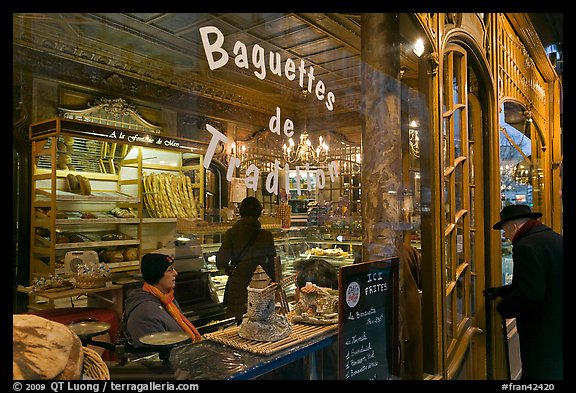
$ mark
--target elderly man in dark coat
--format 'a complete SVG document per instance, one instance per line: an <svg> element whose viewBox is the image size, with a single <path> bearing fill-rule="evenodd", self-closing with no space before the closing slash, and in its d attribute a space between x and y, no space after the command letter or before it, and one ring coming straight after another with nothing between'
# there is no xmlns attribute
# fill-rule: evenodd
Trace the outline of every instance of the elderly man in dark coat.
<svg viewBox="0 0 576 393"><path fill-rule="evenodd" d="M554 380L563 378L563 237L538 220L543 214L534 212L526 205L509 205L500 212L500 220L492 228L499 230L503 229L507 238L511 239L513 246L513 273L512 284L484 290L484 295L489 299L502 298L498 303L496 309L503 318L516 318L522 366L522 380Z"/></svg>
<svg viewBox="0 0 576 393"><path fill-rule="evenodd" d="M224 233L220 249L216 255L216 263L218 268L227 272L228 278L225 290L224 299L227 317L235 317L238 325L242 323L242 318L247 310L247 289L257 266L261 265L271 279L275 281L274 259L276 252L273 236L271 232L262 228L259 220L262 210L262 205L257 198L250 196L242 201L239 208L240 218L233 226Z"/></svg>

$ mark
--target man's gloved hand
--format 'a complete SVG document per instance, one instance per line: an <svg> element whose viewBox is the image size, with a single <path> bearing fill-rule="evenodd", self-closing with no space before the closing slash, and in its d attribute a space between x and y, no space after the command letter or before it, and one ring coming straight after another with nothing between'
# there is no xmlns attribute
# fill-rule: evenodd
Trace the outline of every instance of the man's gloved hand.
<svg viewBox="0 0 576 393"><path fill-rule="evenodd" d="M495 287L487 288L483 290L483 295L489 300L493 300L497 298L498 297L503 296L507 293L506 289L508 289L504 286L501 287Z"/></svg>

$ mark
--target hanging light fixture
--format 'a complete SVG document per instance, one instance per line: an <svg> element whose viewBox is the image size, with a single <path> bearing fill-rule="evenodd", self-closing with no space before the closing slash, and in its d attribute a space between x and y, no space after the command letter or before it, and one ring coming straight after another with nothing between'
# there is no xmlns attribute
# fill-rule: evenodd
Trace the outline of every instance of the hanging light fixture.
<svg viewBox="0 0 576 393"><path fill-rule="evenodd" d="M418 130L418 123L414 120L412 120L409 124L409 141L410 151L416 159L420 157L419 135Z"/></svg>
<svg viewBox="0 0 576 393"><path fill-rule="evenodd" d="M327 162L328 152L328 145L323 140L322 136L319 137L319 144L315 149L305 129L300 136L300 141L298 146L295 146L294 140L290 137L288 147L285 143L283 146L283 152L284 160L289 163L310 164L321 164Z"/></svg>
<svg viewBox="0 0 576 393"><path fill-rule="evenodd" d="M322 164L326 162L328 157L328 146L320 135L319 139L319 144L315 149L308 135L307 129L308 119L306 115L305 120L305 126L300 136L300 140L297 147L293 139L289 137L288 145L284 144L283 147L283 156L286 163L306 165L307 164ZM302 89L301 93L305 101L308 94L308 89Z"/></svg>

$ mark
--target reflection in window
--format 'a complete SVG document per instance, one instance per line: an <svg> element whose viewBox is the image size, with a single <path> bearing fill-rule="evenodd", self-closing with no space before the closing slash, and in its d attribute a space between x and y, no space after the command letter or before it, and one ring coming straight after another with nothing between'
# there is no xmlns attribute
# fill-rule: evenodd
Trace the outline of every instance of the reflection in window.
<svg viewBox="0 0 576 393"><path fill-rule="evenodd" d="M476 306L475 308L476 302L476 277L473 273L471 276L470 297L470 303L471 315L476 315ZM472 265L471 269L474 270L474 268Z"/></svg>
<svg viewBox="0 0 576 393"><path fill-rule="evenodd" d="M464 246L463 242L464 240L463 229L461 224L461 220L460 220L457 226L456 245L456 250L457 254L456 263L458 265L463 263L466 262L464 258Z"/></svg>
<svg viewBox="0 0 576 393"><path fill-rule="evenodd" d="M465 314L465 287L464 283L465 279L465 272L462 272L461 276L458 279L456 285L456 293L457 299L456 308L457 323L459 323L462 319Z"/></svg>
<svg viewBox="0 0 576 393"><path fill-rule="evenodd" d="M462 144L461 132L461 114L460 109L457 109L454 113L453 117L454 135L454 157L459 157L462 153L462 149L461 142Z"/></svg>
<svg viewBox="0 0 576 393"><path fill-rule="evenodd" d="M450 197L450 189L449 178L445 178L444 183L444 211L446 223L450 223L451 221L451 203L452 201Z"/></svg>
<svg viewBox="0 0 576 393"><path fill-rule="evenodd" d="M471 202L470 209L470 215L469 213L470 221L470 228L471 230L475 230L476 225L475 220L475 204ZM470 187L469 192L470 190L470 199L471 201L475 201L475 189L474 187ZM473 250L474 248L475 247L470 248Z"/></svg>
<svg viewBox="0 0 576 393"><path fill-rule="evenodd" d="M451 246L450 237L445 237L444 242L444 257L445 265L446 277L445 275L446 284L448 285L452 279L451 252Z"/></svg>
<svg viewBox="0 0 576 393"><path fill-rule="evenodd" d="M541 194L533 189L532 177L534 170L534 161L532 157L532 148L533 142L530 137L531 123L524 115L524 109L516 103L505 103L500 119L500 171L501 207L514 204L527 204L533 207L535 198ZM510 239L506 239L502 230L501 238L502 270L502 285L511 284L513 271L512 254L512 245Z"/></svg>
<svg viewBox="0 0 576 393"><path fill-rule="evenodd" d="M471 251L476 249L474 248L476 247L475 240L475 231L471 230L473 231L470 231L470 248L471 252L470 253L469 260L471 272L475 272L476 268L475 253Z"/></svg>
<svg viewBox="0 0 576 393"><path fill-rule="evenodd" d="M442 161L442 166L444 169L448 168L451 164L450 158L449 158L448 154L448 150L450 147L450 142L447 133L449 129L449 118L444 118L443 120L443 124L442 147L442 153L441 157Z"/></svg>
<svg viewBox="0 0 576 393"><path fill-rule="evenodd" d="M449 343L452 338L454 337L453 332L453 321L452 317L453 313L452 308L452 299L454 294L454 290L451 294L447 295L445 305L446 305L445 309L446 321L446 334L447 342Z"/></svg>
<svg viewBox="0 0 576 393"><path fill-rule="evenodd" d="M463 207L463 196L464 198L463 189L463 180L462 176L463 168L463 162L460 162L456 167L454 172L455 182L455 213L464 208Z"/></svg>
<svg viewBox="0 0 576 393"><path fill-rule="evenodd" d="M475 185L475 180L474 175L475 171L474 162L474 151L475 153L474 145L473 141L470 141L468 154L469 176L469 181L471 186Z"/></svg>
<svg viewBox="0 0 576 393"><path fill-rule="evenodd" d="M501 187L501 207L512 204L527 204L532 205L532 184L527 180L531 165L531 141L529 137L515 127L507 124L502 116L501 120L500 145L500 165ZM523 125L519 129L524 130Z"/></svg>

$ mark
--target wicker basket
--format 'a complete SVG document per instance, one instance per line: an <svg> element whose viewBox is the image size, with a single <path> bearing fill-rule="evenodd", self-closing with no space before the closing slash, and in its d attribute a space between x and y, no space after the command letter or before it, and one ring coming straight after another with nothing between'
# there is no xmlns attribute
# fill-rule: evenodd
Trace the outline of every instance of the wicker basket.
<svg viewBox="0 0 576 393"><path fill-rule="evenodd" d="M92 288L97 288L104 287L106 286L106 282L108 279L108 277L100 277L96 278L92 277L86 277L81 275L77 275L76 278L76 287L79 288L83 288L87 289Z"/></svg>
<svg viewBox="0 0 576 393"><path fill-rule="evenodd" d="M101 357L96 351L92 349L87 347L83 347L84 356L83 363L83 374L88 377L95 380L110 380L110 373L108 368L106 364Z"/></svg>

